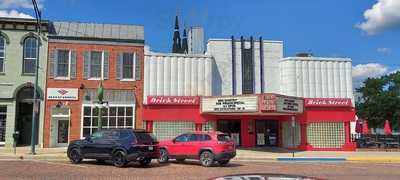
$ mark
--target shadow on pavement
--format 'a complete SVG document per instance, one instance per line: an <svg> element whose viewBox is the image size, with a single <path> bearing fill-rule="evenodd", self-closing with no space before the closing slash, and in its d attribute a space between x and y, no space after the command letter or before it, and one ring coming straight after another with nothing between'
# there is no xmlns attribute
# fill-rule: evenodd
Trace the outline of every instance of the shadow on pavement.
<svg viewBox="0 0 400 180"><path fill-rule="evenodd" d="M202 167L201 163L199 161L191 160L185 160L184 162L180 162L172 160L167 164L177 164L181 165L196 166ZM245 166L236 162L230 162L227 164L222 166L220 165L216 162L212 167L211 165L211 169L213 167L229 168L230 167L238 167Z"/></svg>
<svg viewBox="0 0 400 180"><path fill-rule="evenodd" d="M138 162L131 162L124 167L124 168L128 168L132 167L137 168L152 168L168 166L169 164L167 163L161 164L156 161L153 160L151 164L147 166L140 165ZM81 164L93 165L106 166L110 166L114 167L114 166L111 161L100 162L94 161L90 161L91 160L87 161L82 161Z"/></svg>

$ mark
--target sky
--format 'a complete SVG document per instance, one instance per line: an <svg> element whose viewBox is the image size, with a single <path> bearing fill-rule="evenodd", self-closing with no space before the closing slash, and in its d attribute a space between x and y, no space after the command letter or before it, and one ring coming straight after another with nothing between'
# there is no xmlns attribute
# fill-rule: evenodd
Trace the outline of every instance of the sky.
<svg viewBox="0 0 400 180"><path fill-rule="evenodd" d="M233 35L239 39L241 35L247 38L252 36L270 40L280 40L284 42L284 57L292 56L300 52L312 52L314 56L333 57L350 57L353 62L353 81L357 88L366 77L375 77L400 70L400 0L295 0L254 0L248 1L240 0L114 0L38 0L44 19L53 20L101 23L134 24L144 25L145 31L145 42L153 51L169 52L171 48L175 15L179 15L181 27L198 26L203 26L205 30L205 40L212 38L229 38ZM31 6L31 0L0 0L0 16L28 18L34 16Z"/></svg>

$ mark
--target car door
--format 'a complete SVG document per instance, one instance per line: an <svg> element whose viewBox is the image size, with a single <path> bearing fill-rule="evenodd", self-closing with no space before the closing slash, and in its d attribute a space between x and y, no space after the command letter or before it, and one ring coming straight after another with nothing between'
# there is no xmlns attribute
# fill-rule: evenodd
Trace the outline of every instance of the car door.
<svg viewBox="0 0 400 180"><path fill-rule="evenodd" d="M84 156L85 157L89 158L92 157L96 157L100 152L98 148L98 144L99 140L103 138L103 135L104 131L98 131L92 134L87 138L85 138L82 148L82 152Z"/></svg>
<svg viewBox="0 0 400 180"><path fill-rule="evenodd" d="M185 156L187 153L187 148L186 150L187 145L190 135L191 134L183 134L178 136L173 140L173 141L169 147L169 155L174 156Z"/></svg>
<svg viewBox="0 0 400 180"><path fill-rule="evenodd" d="M119 138L119 131L115 130L107 130L109 131L104 131L102 138L100 138L95 141L97 150L96 150L98 158L99 157L105 157L103 158L111 157L111 152L112 150Z"/></svg>
<svg viewBox="0 0 400 180"><path fill-rule="evenodd" d="M191 134L187 143L186 144L187 155L192 158L195 158L197 156L200 149L200 146L199 146L201 135L199 134Z"/></svg>

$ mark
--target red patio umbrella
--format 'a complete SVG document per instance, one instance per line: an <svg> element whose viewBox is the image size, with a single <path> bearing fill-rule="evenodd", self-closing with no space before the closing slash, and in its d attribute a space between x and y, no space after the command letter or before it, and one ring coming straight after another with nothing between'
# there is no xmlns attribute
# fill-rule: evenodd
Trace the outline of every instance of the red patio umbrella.
<svg viewBox="0 0 400 180"><path fill-rule="evenodd" d="M362 132L360 133L365 134L369 134L369 131L368 124L367 120L364 120L362 126Z"/></svg>
<svg viewBox="0 0 400 180"><path fill-rule="evenodd" d="M385 120L384 129L384 133L387 135L391 135L392 134L392 130L391 129L389 120Z"/></svg>

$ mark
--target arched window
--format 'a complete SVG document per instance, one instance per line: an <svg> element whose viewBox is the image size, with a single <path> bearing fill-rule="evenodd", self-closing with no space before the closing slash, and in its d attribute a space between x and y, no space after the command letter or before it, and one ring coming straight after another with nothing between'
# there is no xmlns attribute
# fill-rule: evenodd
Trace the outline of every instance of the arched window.
<svg viewBox="0 0 400 180"><path fill-rule="evenodd" d="M36 69L36 62L38 58L37 56L38 46L38 42L36 38L34 37L28 37L24 40L23 47L23 73L26 74L34 74Z"/></svg>
<svg viewBox="0 0 400 180"><path fill-rule="evenodd" d="M4 68L5 54L5 49L6 41L5 36L4 38L1 34L0 36L0 73L4 72Z"/></svg>

